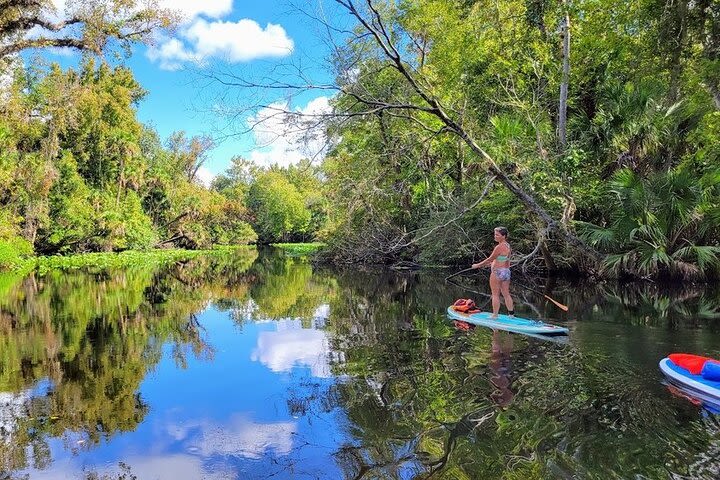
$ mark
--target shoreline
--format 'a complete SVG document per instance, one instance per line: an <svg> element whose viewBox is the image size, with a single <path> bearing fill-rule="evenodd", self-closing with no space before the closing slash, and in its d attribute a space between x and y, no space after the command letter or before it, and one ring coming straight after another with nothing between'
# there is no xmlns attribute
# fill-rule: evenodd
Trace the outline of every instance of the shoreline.
<svg viewBox="0 0 720 480"><path fill-rule="evenodd" d="M159 265L176 261L188 260L202 256L227 254L237 250L246 249L258 249L258 245L250 244L248 245L228 245L216 246L210 249L193 250L177 249L129 250L119 252L98 252L80 253L65 255L39 256L32 256L21 258L0 270L0 274L19 274L35 271L42 274L50 270L61 270L68 271L89 268L105 269L110 268L124 268L139 265L155 264ZM326 244L314 242L312 243L282 243L269 245L283 251L288 255L297 257L311 255L321 250Z"/></svg>

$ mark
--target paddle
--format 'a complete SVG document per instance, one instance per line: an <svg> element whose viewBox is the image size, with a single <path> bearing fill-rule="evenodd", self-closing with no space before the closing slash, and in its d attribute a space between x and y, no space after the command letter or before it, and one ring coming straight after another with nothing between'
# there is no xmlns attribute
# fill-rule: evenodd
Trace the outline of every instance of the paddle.
<svg viewBox="0 0 720 480"><path fill-rule="evenodd" d="M515 284L529 291L537 294L542 296L550 301L562 310L567 312L569 309L569 307L559 302L547 295L537 290L528 287L520 282L514 281Z"/></svg>
<svg viewBox="0 0 720 480"><path fill-rule="evenodd" d="M569 309L569 307L561 303L549 296L537 290L531 288L517 281L513 281L513 283L527 290L542 296L550 301L562 310L567 312ZM450 275L445 278L446 281L452 278L461 274L475 269L471 267Z"/></svg>
<svg viewBox="0 0 720 480"><path fill-rule="evenodd" d="M446 281L451 278L452 278L461 274L475 269L471 267L466 269L465 269L450 275L446 277L445 278Z"/></svg>

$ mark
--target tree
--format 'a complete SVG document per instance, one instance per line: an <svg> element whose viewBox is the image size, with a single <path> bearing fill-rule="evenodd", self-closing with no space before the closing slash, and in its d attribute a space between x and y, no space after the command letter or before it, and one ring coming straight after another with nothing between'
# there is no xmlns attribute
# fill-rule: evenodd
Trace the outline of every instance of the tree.
<svg viewBox="0 0 720 480"><path fill-rule="evenodd" d="M558 138L561 148L565 150L567 139L567 105L570 71L570 14L567 8L567 0L563 0L563 5L566 9L562 26L562 39L563 43L562 54L562 78L560 90L558 121Z"/></svg>
<svg viewBox="0 0 720 480"><path fill-rule="evenodd" d="M427 7L427 13L436 12L436 22L444 22L447 11L449 25L461 24L460 14L452 13L453 2L407 2L399 4L392 2L336 0L332 4L338 6L337 18L347 15L355 21L353 33L322 20L329 31L341 32L345 35L343 44L332 43L336 70L336 83L322 84L304 83L302 74L296 83L283 78L269 83L221 73L214 75L217 80L231 85L260 88L283 88L291 92L319 89L337 93L342 101L335 102L333 113L312 115L308 121L334 121L336 125L347 125L358 119L399 121L415 130L422 136L414 142L423 145L434 139L449 135L460 140L466 149L477 158L477 166L510 191L529 213L535 216L541 225L542 236L554 234L589 258L599 260L602 256L567 229L562 228L560 221L552 216L539 199L500 164L482 144L483 133L480 125L463 115L462 70L453 72L451 78L438 75L443 66L428 61L427 52L433 49L424 28L413 23L415 6ZM405 246L413 244L412 235L407 233L406 240L397 243ZM462 56L455 54L453 60L462 63ZM295 112L285 111L287 115L300 116ZM450 81L459 88L450 88ZM465 42L470 43L466 35Z"/></svg>
<svg viewBox="0 0 720 480"><path fill-rule="evenodd" d="M287 240L293 235L301 235L306 233L311 219L311 213L306 207L302 196L296 187L281 174L277 172L270 171L259 174L248 193L248 205L255 218L253 225L263 241L268 242Z"/></svg>
<svg viewBox="0 0 720 480"><path fill-rule="evenodd" d="M716 171L707 172L699 181L687 167L681 167L666 173L654 173L646 179L629 169L620 170L614 176L610 186L611 201L615 203L609 224L604 228L585 223L586 235L590 242L612 253L606 260L606 266L615 273L645 276L699 278L720 268L720 245L716 244L720 228L720 173Z"/></svg>
<svg viewBox="0 0 720 480"><path fill-rule="evenodd" d="M69 47L80 51L88 51L98 55L106 51L111 44L115 43L127 51L133 43L149 41L153 33L159 30L171 28L179 19L172 10L157 8L156 3L150 0L93 0L71 1L64 12L57 11L51 0L0 0L0 59L31 48Z"/></svg>
<svg viewBox="0 0 720 480"><path fill-rule="evenodd" d="M62 70L56 63L45 69L21 69L6 91L6 101L0 108L0 238L3 250L7 247L24 255L29 254L26 242L32 244L36 252L46 254L137 249L171 245L193 248L232 243L244 244L257 238L249 225L244 196L224 195L201 186L195 177L211 143L205 138L187 138L183 132L172 135L167 148L157 135L138 121L135 107L145 94L130 70L121 66L115 67L91 57L84 57L79 69ZM3 265L18 264L18 255L4 256Z"/></svg>
<svg viewBox="0 0 720 480"><path fill-rule="evenodd" d="M175 165L177 170L177 174L185 176L186 180L190 182L196 181L196 176L198 171L206 161L208 152L214 147L214 142L209 136L194 136L188 139L184 131L180 131L172 133L167 142L167 147L171 155L171 160Z"/></svg>

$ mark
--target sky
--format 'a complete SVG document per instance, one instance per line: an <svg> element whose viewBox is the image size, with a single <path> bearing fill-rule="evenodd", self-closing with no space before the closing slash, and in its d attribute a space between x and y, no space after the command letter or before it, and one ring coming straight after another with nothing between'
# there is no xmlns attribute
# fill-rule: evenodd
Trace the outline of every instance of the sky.
<svg viewBox="0 0 720 480"><path fill-rule="evenodd" d="M240 106L260 104L313 113L327 111L329 98L326 92L307 92L291 100L284 98L285 91L258 92L237 87L226 87L210 80L209 76L221 71L231 71L243 76L271 75L291 65L301 65L316 82L329 82L330 74L326 65L327 51L319 25L285 0L159 0L163 6L178 10L183 19L178 29L171 35L159 35L152 46L139 45L134 48L131 56L121 61L131 68L136 78L148 93L138 106L138 116L142 122L153 126L164 140L174 131L184 130L189 136L210 134L217 142L199 176L206 183L229 166L231 157L238 155L265 166L275 163L285 166L308 157L317 158L325 142L322 137L303 142L298 133L290 134L285 119L272 114L273 110L240 110ZM80 55L68 50L54 50L47 60L58 60L64 65L71 65ZM62 13L66 0L52 0ZM248 126L259 120L264 120L261 126L249 131ZM304 0L299 3L306 8L311 2Z"/></svg>

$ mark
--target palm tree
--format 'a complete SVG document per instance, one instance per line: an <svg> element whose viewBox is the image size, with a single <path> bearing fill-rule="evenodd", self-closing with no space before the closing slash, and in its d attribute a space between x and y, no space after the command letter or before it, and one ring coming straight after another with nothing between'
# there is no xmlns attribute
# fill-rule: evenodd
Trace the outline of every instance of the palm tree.
<svg viewBox="0 0 720 480"><path fill-rule="evenodd" d="M720 169L708 173L698 179L691 169L681 166L671 171L652 173L646 180L629 168L616 171L610 183L613 204L607 226L600 226L583 223L581 228L588 242L599 248L610 252L606 261L606 267L615 273L642 276L676 277L693 279L704 276L720 267L720 247L717 242L720 229Z"/></svg>
<svg viewBox="0 0 720 480"><path fill-rule="evenodd" d="M598 155L605 157L606 162L603 166L603 176L605 177L622 168L631 168L639 172L669 170L678 164L687 146L687 134L700 120L706 111L686 101L681 101L669 106L665 102L665 92L656 84L621 82L610 82L599 93L598 104L592 118L580 118L573 120L578 123L573 127L574 131L582 132L582 143L596 149Z"/></svg>

